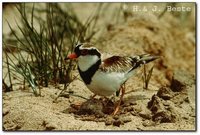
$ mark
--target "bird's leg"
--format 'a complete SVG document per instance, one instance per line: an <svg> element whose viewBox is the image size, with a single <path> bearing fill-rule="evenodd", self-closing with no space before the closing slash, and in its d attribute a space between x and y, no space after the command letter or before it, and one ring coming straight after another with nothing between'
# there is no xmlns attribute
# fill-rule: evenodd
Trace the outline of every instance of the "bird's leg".
<svg viewBox="0 0 200 135"><path fill-rule="evenodd" d="M119 102L118 102L116 107L115 108L113 113L111 114L114 115L119 111L119 109L120 105L122 100L123 100L123 98L125 91L125 83L123 84L122 85L120 89L121 92L122 90L122 94L121 94Z"/></svg>

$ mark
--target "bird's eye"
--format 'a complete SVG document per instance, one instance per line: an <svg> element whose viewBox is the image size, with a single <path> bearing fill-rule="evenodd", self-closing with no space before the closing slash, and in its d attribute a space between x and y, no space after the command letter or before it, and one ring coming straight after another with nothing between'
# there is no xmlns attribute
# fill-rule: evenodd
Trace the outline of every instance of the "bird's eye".
<svg viewBox="0 0 200 135"><path fill-rule="evenodd" d="M81 55L87 55L88 54L88 50L85 49L81 51Z"/></svg>

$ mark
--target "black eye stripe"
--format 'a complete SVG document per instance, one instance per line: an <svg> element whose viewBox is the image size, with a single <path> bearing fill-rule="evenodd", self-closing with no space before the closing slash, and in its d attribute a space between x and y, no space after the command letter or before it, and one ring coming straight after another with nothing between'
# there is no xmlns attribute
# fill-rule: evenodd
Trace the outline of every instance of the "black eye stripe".
<svg viewBox="0 0 200 135"><path fill-rule="evenodd" d="M81 49L81 55L87 55L88 54L88 50L87 49L83 49L82 51Z"/></svg>

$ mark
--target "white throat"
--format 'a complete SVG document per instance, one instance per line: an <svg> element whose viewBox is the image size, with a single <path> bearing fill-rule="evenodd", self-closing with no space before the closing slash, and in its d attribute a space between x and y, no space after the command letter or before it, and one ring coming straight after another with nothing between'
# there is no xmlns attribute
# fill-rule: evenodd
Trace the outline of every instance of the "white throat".
<svg viewBox="0 0 200 135"><path fill-rule="evenodd" d="M87 55L83 56L79 56L78 59L78 65L81 71L83 71L83 72L87 70L93 65L100 59L98 56L94 55Z"/></svg>

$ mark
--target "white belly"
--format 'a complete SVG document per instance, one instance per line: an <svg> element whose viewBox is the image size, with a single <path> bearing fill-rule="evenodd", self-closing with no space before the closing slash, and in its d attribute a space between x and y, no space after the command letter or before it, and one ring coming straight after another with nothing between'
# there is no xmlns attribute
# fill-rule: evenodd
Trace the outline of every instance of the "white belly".
<svg viewBox="0 0 200 135"><path fill-rule="evenodd" d="M101 71L97 71L92 78L92 82L88 85L87 86L92 92L98 95L103 96L110 96L116 92L116 91L120 89L121 85L125 82L127 78L126 78L124 73L118 73L114 72L110 73L106 73Z"/></svg>

